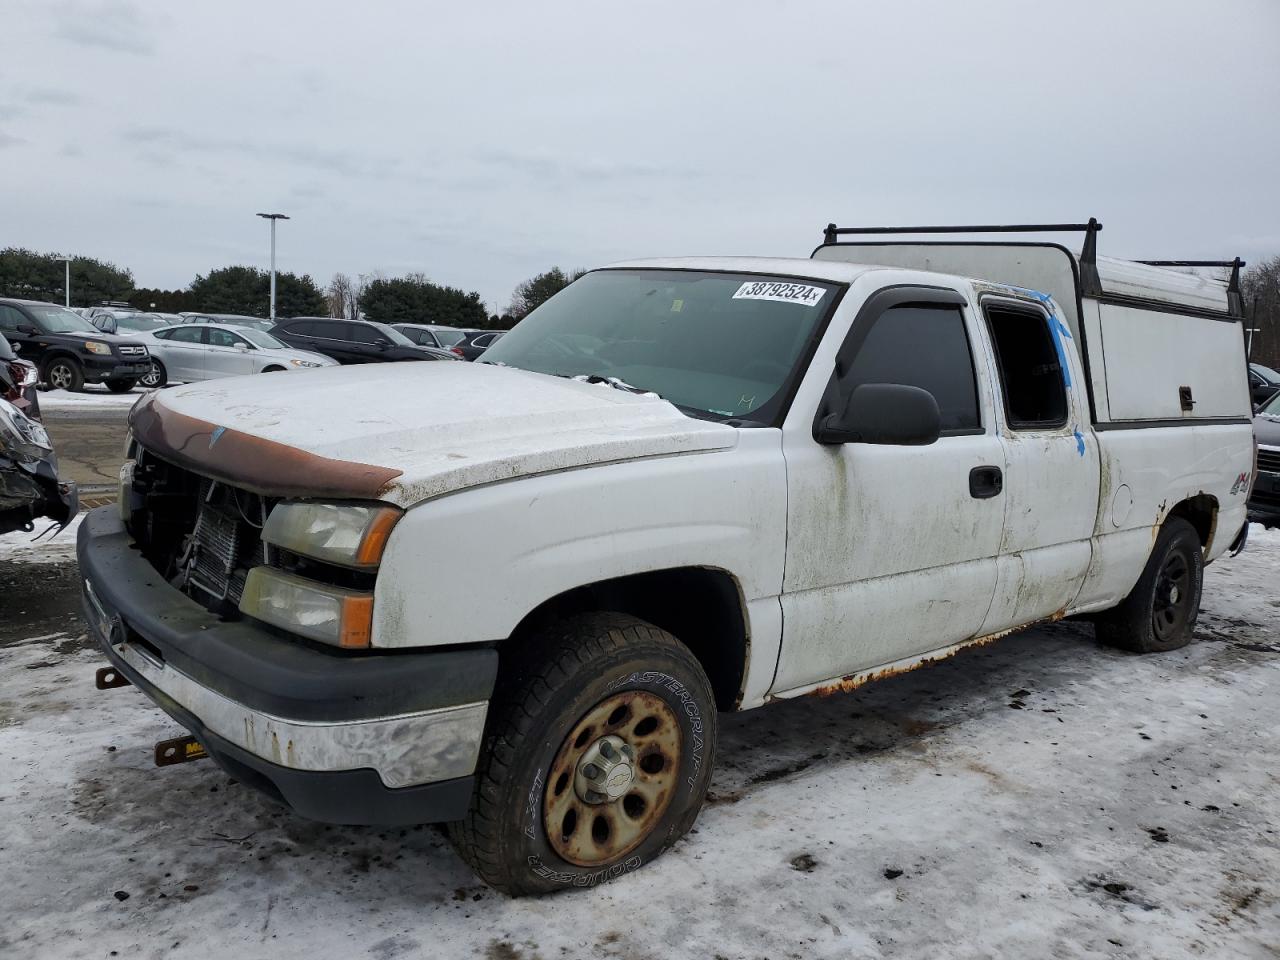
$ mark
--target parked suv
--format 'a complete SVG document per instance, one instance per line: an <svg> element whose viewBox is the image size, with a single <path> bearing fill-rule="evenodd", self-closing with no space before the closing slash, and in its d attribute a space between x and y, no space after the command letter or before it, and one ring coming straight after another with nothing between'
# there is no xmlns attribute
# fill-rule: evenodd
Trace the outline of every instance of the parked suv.
<svg viewBox="0 0 1280 960"><path fill-rule="evenodd" d="M121 393L131 390L150 369L150 358L146 347L137 340L102 332L89 321L62 306L50 303L5 298L0 300L0 330L20 357L36 364L42 380L52 388L79 391L85 383L105 383L112 392Z"/></svg>
<svg viewBox="0 0 1280 960"><path fill-rule="evenodd" d="M1280 527L1280 392L1276 392L1259 409L1253 420L1255 437L1258 445L1256 457L1257 467L1248 506L1250 520L1262 524L1268 528Z"/></svg>
<svg viewBox="0 0 1280 960"><path fill-rule="evenodd" d="M359 321L314 317L299 317L281 321L270 331L272 335L293 347L326 355L344 365L352 364L406 360L436 360L438 352L415 344L389 325L370 321Z"/></svg>

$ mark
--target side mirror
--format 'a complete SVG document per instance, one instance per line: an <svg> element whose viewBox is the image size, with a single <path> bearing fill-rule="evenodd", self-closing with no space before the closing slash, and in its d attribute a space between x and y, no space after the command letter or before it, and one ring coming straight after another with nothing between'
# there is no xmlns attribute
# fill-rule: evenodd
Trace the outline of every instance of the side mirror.
<svg viewBox="0 0 1280 960"><path fill-rule="evenodd" d="M25 335L36 335L40 332L33 325L27 324L19 324L17 328L18 332Z"/></svg>
<svg viewBox="0 0 1280 960"><path fill-rule="evenodd" d="M390 342L385 339L379 338L374 341L374 345L381 350L386 350L390 346Z"/></svg>
<svg viewBox="0 0 1280 960"><path fill-rule="evenodd" d="M933 395L923 388L899 384L864 384L855 388L850 395L843 411L829 414L815 426L814 435L817 442L825 444L864 443L888 445L926 445L934 443L940 436L941 428L939 407Z"/></svg>
<svg viewBox="0 0 1280 960"><path fill-rule="evenodd" d="M237 342L234 346L237 351L242 352L248 352L251 348L246 344L242 342Z"/></svg>

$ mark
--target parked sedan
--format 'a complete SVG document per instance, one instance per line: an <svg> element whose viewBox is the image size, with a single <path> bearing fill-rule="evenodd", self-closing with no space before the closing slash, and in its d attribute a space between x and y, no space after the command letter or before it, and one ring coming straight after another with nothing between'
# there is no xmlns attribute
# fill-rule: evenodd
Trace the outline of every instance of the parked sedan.
<svg viewBox="0 0 1280 960"><path fill-rule="evenodd" d="M1256 407L1264 404L1280 390L1280 374L1270 368L1257 363L1249 363L1249 382L1252 402Z"/></svg>
<svg viewBox="0 0 1280 960"><path fill-rule="evenodd" d="M492 345L498 341L503 336L505 331L467 331L465 337L450 349L467 361L475 361Z"/></svg>
<svg viewBox="0 0 1280 960"><path fill-rule="evenodd" d="M183 324L170 326L143 335L152 355L152 369L140 382L147 387L159 387L168 382L190 382L232 376L334 366L338 364L326 356L293 348L265 332L251 328L206 324Z"/></svg>
<svg viewBox="0 0 1280 960"><path fill-rule="evenodd" d="M270 332L274 325L272 321L262 318L244 315L203 313L185 312L178 315L176 319L169 322L176 323L220 324L226 326L247 327Z"/></svg>
<svg viewBox="0 0 1280 960"><path fill-rule="evenodd" d="M314 317L299 317L281 321L272 331L273 335L292 346L325 354L342 364L350 364L407 360L431 360L456 359L447 351L419 346L389 325L370 321L359 321Z"/></svg>

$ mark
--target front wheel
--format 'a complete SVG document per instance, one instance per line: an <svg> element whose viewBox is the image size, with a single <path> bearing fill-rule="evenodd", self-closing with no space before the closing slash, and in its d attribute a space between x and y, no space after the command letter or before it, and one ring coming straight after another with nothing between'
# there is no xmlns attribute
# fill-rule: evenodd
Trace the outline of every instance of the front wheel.
<svg viewBox="0 0 1280 960"><path fill-rule="evenodd" d="M167 372L162 364L159 360L152 358L149 371L138 381L147 389L154 389L164 386L167 381Z"/></svg>
<svg viewBox="0 0 1280 960"><path fill-rule="evenodd" d="M705 673L692 653L672 635L636 618L614 614L590 614L569 619L533 642L522 645L503 666L477 770L477 786L467 818L449 828L461 855L487 884L512 895L544 893L571 887L590 887L635 869L657 857L690 830L703 802L712 769L716 739L715 700Z"/></svg>
<svg viewBox="0 0 1280 960"><path fill-rule="evenodd" d="M123 379L110 379L105 381L106 386L110 392L120 394L126 393L132 390L136 385L138 380L134 378L125 378Z"/></svg>
<svg viewBox="0 0 1280 960"><path fill-rule="evenodd" d="M79 392L83 385L83 373L79 364L76 360L68 357L58 357L49 363L45 369L44 379L51 389L61 389L70 392Z"/></svg>
<svg viewBox="0 0 1280 960"><path fill-rule="evenodd" d="M1120 605L1095 617L1097 636L1105 643L1138 653L1161 652L1177 649L1187 645L1192 637L1199 608L1203 576L1203 556L1199 535L1189 522L1178 516L1166 521L1161 529L1146 567L1134 588Z"/></svg>

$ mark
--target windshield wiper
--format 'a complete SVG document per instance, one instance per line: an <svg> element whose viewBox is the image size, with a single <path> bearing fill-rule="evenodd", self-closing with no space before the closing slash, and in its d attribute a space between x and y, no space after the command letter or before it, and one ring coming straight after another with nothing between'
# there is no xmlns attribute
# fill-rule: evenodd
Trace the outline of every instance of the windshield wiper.
<svg viewBox="0 0 1280 960"><path fill-rule="evenodd" d="M616 389L642 396L663 399L660 395L653 391L635 386L615 377L609 377L596 374L583 374L570 377L573 379L582 382L594 384L606 384Z"/></svg>

